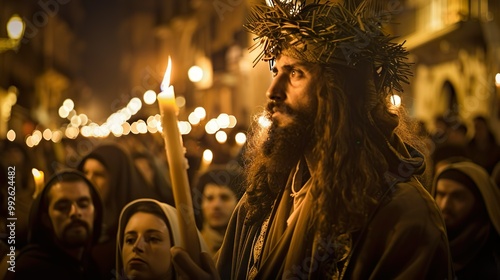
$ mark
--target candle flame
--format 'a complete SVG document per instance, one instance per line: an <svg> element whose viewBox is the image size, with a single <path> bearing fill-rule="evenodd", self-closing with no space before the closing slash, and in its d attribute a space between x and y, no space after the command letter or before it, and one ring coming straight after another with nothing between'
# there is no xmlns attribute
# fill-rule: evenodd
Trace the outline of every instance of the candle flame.
<svg viewBox="0 0 500 280"><path fill-rule="evenodd" d="M42 175L41 174L39 170L35 168L33 168L32 171L33 176L36 178L41 178Z"/></svg>
<svg viewBox="0 0 500 280"><path fill-rule="evenodd" d="M170 85L171 68L172 68L171 58L169 55L168 59L168 63L167 68L165 72L163 80L160 86L161 90L161 91L165 91Z"/></svg>

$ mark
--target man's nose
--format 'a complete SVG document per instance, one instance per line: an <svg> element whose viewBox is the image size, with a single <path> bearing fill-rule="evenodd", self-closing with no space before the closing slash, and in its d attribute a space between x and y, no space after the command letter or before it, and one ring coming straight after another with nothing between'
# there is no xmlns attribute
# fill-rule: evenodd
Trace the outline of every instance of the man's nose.
<svg viewBox="0 0 500 280"><path fill-rule="evenodd" d="M70 210L70 217L81 217L81 210L79 206L74 203L72 203Z"/></svg>
<svg viewBox="0 0 500 280"><path fill-rule="evenodd" d="M449 202L450 204L449 198L446 196L443 197L439 200L437 204L438 204L438 207L442 210L443 210L449 207Z"/></svg>
<svg viewBox="0 0 500 280"><path fill-rule="evenodd" d="M286 97L286 83L284 75L280 75L278 74L272 81L272 82L267 91L266 95L268 99L275 101L283 101Z"/></svg>

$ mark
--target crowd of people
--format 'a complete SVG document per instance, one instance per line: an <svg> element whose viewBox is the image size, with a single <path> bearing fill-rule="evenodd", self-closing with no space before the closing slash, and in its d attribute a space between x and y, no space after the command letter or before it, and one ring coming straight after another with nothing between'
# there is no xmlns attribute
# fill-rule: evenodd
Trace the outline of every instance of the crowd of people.
<svg viewBox="0 0 500 280"><path fill-rule="evenodd" d="M24 217L18 216L19 228L15 272L1 268L0 279L33 279L45 276L53 279L500 279L500 190L498 182L500 147L484 116L475 117L472 137L468 136L467 126L459 122L450 123L444 118L436 118L435 132L422 139L403 107L394 107L389 98L393 90L400 91L409 74L409 65L404 61L407 54L402 45L388 41L387 36L379 27L375 6L315 2L310 5L299 1L272 2L275 4L252 10L246 28L261 39L259 58L268 62L274 78L266 93L267 101L263 114L271 123L264 127L256 121L250 129L248 141L238 156L225 165L214 166L190 179L196 225L200 252L195 258L182 247L178 214L165 158L158 158L147 152L134 150L131 143L105 142L96 144L73 165L56 169L33 199L35 188L20 172L31 168L28 156L20 147L7 147L12 156L3 159L2 167L14 165L19 169L18 193L26 193ZM338 26L338 32L329 32L323 26ZM8 250L7 243L2 240L2 250ZM365 34L361 48L359 34Z"/></svg>

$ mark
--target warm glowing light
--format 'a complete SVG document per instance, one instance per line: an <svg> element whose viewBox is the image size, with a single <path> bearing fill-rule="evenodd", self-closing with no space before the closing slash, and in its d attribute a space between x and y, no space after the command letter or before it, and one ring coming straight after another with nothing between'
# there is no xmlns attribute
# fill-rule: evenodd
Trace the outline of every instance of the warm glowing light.
<svg viewBox="0 0 500 280"><path fill-rule="evenodd" d="M236 126L237 122L237 120L235 116L231 115L229 115L229 123L228 128L234 128Z"/></svg>
<svg viewBox="0 0 500 280"><path fill-rule="evenodd" d="M171 59L169 55L168 60L167 69L166 69L163 80L160 86L162 92L166 91L167 89L170 85L170 81L172 66Z"/></svg>
<svg viewBox="0 0 500 280"><path fill-rule="evenodd" d="M100 137L104 137L102 138L108 137L111 132L109 128L105 126L101 125L100 128Z"/></svg>
<svg viewBox="0 0 500 280"><path fill-rule="evenodd" d="M82 127L80 131L81 135L85 137L89 137L92 136L92 128L89 126L85 126L83 127Z"/></svg>
<svg viewBox="0 0 500 280"><path fill-rule="evenodd" d="M69 126L68 126L65 131L65 136L71 139L76 139L79 134L79 129L77 127Z"/></svg>
<svg viewBox="0 0 500 280"><path fill-rule="evenodd" d="M177 96L175 100L175 102L178 108L181 108L185 106L186 102L186 101L185 97L181 96Z"/></svg>
<svg viewBox="0 0 500 280"><path fill-rule="evenodd" d="M156 116L150 116L148 117L146 122L148 127L156 127L157 125L157 121L155 117Z"/></svg>
<svg viewBox="0 0 500 280"><path fill-rule="evenodd" d="M190 133L192 129L191 124L188 122L184 121L180 121L179 123L178 121L178 126L181 134L184 135L186 135Z"/></svg>
<svg viewBox="0 0 500 280"><path fill-rule="evenodd" d="M213 160L213 153L210 149L206 149L205 151L204 149L203 156L203 161L209 163Z"/></svg>
<svg viewBox="0 0 500 280"><path fill-rule="evenodd" d="M212 119L206 123L205 128L206 133L211 134L213 134L217 132L220 128L216 120L217 119Z"/></svg>
<svg viewBox="0 0 500 280"><path fill-rule="evenodd" d="M62 118L67 118L69 114L69 111L71 110L67 110L67 108L63 106L61 106L58 111L59 116Z"/></svg>
<svg viewBox="0 0 500 280"><path fill-rule="evenodd" d="M131 99L127 106L128 110L129 108L132 114L136 114L142 107L142 102L139 98L135 97Z"/></svg>
<svg viewBox="0 0 500 280"><path fill-rule="evenodd" d="M120 137L123 133L123 127L121 125L117 124L116 124L112 126L111 127L110 129L112 134L116 137Z"/></svg>
<svg viewBox="0 0 500 280"><path fill-rule="evenodd" d="M217 122L220 128L226 128L228 127L230 122L228 114L222 113L217 118Z"/></svg>
<svg viewBox="0 0 500 280"><path fill-rule="evenodd" d="M52 134L53 134L51 130L47 128L47 129L44 130L43 134L43 138L47 141L48 141L52 138Z"/></svg>
<svg viewBox="0 0 500 280"><path fill-rule="evenodd" d="M500 87L500 73L497 73L495 76L495 85L498 87Z"/></svg>
<svg viewBox="0 0 500 280"><path fill-rule="evenodd" d="M51 137L52 142L57 143L61 141L63 137L63 135L61 131L57 130L52 133L52 139Z"/></svg>
<svg viewBox="0 0 500 280"><path fill-rule="evenodd" d="M69 119L69 120L74 116L76 115L76 111L73 109L74 110L70 110L68 114L67 119Z"/></svg>
<svg viewBox="0 0 500 280"><path fill-rule="evenodd" d="M26 139L26 145L31 148L35 145L33 145L32 136L28 136Z"/></svg>
<svg viewBox="0 0 500 280"><path fill-rule="evenodd" d="M148 132L147 124L142 120L139 120L137 125L137 129L140 134L144 134Z"/></svg>
<svg viewBox="0 0 500 280"><path fill-rule="evenodd" d="M206 110L202 107L199 107L195 108L194 112L199 119L202 120L206 117Z"/></svg>
<svg viewBox="0 0 500 280"><path fill-rule="evenodd" d="M157 126L151 127L153 126L148 126L147 128L149 133L153 133L151 134L158 132L158 130Z"/></svg>
<svg viewBox="0 0 500 280"><path fill-rule="evenodd" d="M33 195L34 197L40 193L43 190L44 186L44 172L39 170L35 168L32 169L32 174L34 178L35 184L35 191Z"/></svg>
<svg viewBox="0 0 500 280"><path fill-rule="evenodd" d="M143 98L144 102L149 105L154 104L156 100L156 92L155 92L152 90L148 90L144 93Z"/></svg>
<svg viewBox="0 0 500 280"><path fill-rule="evenodd" d="M6 137L7 135L7 139L10 141L14 141L16 137L16 135L15 131L11 129L11 130L8 131Z"/></svg>
<svg viewBox="0 0 500 280"><path fill-rule="evenodd" d="M128 108L123 108L123 109L119 111L123 118L123 121L129 120L132 115L132 111Z"/></svg>
<svg viewBox="0 0 500 280"><path fill-rule="evenodd" d="M74 109L74 102L70 99L66 99L65 101L64 99L63 106L68 112Z"/></svg>
<svg viewBox="0 0 500 280"><path fill-rule="evenodd" d="M270 126L271 125L271 121L266 117L262 115L258 118L258 122L259 126L264 127L262 128L266 128Z"/></svg>
<svg viewBox="0 0 500 280"><path fill-rule="evenodd" d="M37 130L35 130L32 135L32 141L34 146L38 145L40 142L43 136L42 135L41 131Z"/></svg>
<svg viewBox="0 0 500 280"><path fill-rule="evenodd" d="M35 178L41 178L42 176L41 172L37 169L36 168L32 168L32 173Z"/></svg>
<svg viewBox="0 0 500 280"><path fill-rule="evenodd" d="M137 126L138 126L137 122L133 122L135 123L132 123L130 129L132 130L130 130L132 134L139 134L139 132Z"/></svg>
<svg viewBox="0 0 500 280"><path fill-rule="evenodd" d="M82 114L79 115L81 125L85 125L87 124L89 120L87 116L88 115Z"/></svg>
<svg viewBox="0 0 500 280"><path fill-rule="evenodd" d="M246 134L242 132L240 132L235 135L235 140L238 145L242 145L246 142L247 138Z"/></svg>
<svg viewBox="0 0 500 280"><path fill-rule="evenodd" d="M223 131L218 131L215 135L216 140L220 143L222 144L226 142L227 140L227 133Z"/></svg>
<svg viewBox="0 0 500 280"><path fill-rule="evenodd" d="M196 114L195 112L191 112L188 117L188 121L193 125L195 125L199 124L201 120L200 119Z"/></svg>
<svg viewBox="0 0 500 280"><path fill-rule="evenodd" d="M22 36L24 32L25 25L21 18L16 14L9 19L9 20L7 24L7 30L9 38L16 40L20 39Z"/></svg>
<svg viewBox="0 0 500 280"><path fill-rule="evenodd" d="M203 79L203 72L202 68L196 65L194 66L192 66L188 71L188 76L190 81L194 83L199 82Z"/></svg>
<svg viewBox="0 0 500 280"><path fill-rule="evenodd" d="M79 127L81 124L81 120L79 116L76 115L72 117L70 121L71 125L77 127Z"/></svg>
<svg viewBox="0 0 500 280"><path fill-rule="evenodd" d="M392 94L390 98L391 102L395 107L399 107L401 104L401 97L399 95L395 94Z"/></svg>
<svg viewBox="0 0 500 280"><path fill-rule="evenodd" d="M131 125L127 122L126 122L122 124L123 131L122 134L124 135L128 135L131 131Z"/></svg>

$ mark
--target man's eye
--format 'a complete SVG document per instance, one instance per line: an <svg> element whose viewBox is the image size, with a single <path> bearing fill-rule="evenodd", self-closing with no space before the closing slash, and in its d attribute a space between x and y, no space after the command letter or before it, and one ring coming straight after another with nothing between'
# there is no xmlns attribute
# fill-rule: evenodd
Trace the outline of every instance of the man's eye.
<svg viewBox="0 0 500 280"><path fill-rule="evenodd" d="M56 204L54 208L59 211L64 212L69 211L70 207L71 209L71 204L69 203L60 203Z"/></svg>
<svg viewBox="0 0 500 280"><path fill-rule="evenodd" d="M303 72L299 70L293 69L290 74L291 76L291 77L295 78L299 78L303 76Z"/></svg>
<svg viewBox="0 0 500 280"><path fill-rule="evenodd" d="M78 202L78 206L81 208L86 208L90 206L90 201L88 200L82 200Z"/></svg>

